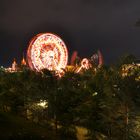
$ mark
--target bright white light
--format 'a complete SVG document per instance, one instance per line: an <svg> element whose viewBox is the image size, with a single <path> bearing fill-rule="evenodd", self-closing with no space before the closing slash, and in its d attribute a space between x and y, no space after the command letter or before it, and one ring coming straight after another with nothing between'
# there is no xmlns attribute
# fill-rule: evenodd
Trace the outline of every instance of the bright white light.
<svg viewBox="0 0 140 140"><path fill-rule="evenodd" d="M48 103L45 99L44 102L42 99L37 105L41 107L46 108L48 107Z"/></svg>
<svg viewBox="0 0 140 140"><path fill-rule="evenodd" d="M95 91L92 95L93 96L95 96L99 93L96 92Z"/></svg>

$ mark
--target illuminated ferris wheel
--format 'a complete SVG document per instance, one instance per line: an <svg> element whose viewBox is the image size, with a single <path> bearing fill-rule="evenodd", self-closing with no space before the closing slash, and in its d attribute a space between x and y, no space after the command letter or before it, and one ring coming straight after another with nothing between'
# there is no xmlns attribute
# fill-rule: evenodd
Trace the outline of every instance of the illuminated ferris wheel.
<svg viewBox="0 0 140 140"><path fill-rule="evenodd" d="M68 53L67 48L65 44L61 38L56 35L55 35L51 33L41 33L43 34L39 34L32 39L29 45L27 52L27 58L29 66L32 70L41 71L39 70L45 69L57 71L59 72L60 71L66 67L68 60Z"/></svg>

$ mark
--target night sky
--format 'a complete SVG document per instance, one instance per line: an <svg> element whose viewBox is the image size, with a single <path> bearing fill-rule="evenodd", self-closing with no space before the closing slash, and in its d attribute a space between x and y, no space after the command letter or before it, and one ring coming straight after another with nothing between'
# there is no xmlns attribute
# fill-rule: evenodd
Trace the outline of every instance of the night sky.
<svg viewBox="0 0 140 140"><path fill-rule="evenodd" d="M26 54L27 47L31 38L35 35L39 33L46 32L50 32L54 33L58 35L63 39L67 46L69 51L69 57L75 49L80 57L89 57L99 49L100 49L104 57L106 64L114 63L118 58L124 54L132 54L139 58L140 58L140 27L135 26L136 21L140 18L140 0L0 0L0 64L6 67L10 65L13 59L16 58L19 63L23 52Z"/></svg>

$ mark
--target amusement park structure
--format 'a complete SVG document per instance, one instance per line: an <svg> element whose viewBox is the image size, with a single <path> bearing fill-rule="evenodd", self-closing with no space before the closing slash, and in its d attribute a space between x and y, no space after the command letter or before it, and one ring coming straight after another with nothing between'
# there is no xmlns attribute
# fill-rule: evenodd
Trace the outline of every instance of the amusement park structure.
<svg viewBox="0 0 140 140"><path fill-rule="evenodd" d="M67 66L68 58L68 53L67 48L65 44L60 37L51 33L42 33L44 34L39 34L32 39L29 45L27 52L27 58L29 66L32 70L34 70L39 71L43 69L47 69L51 71L57 71L59 72Z"/></svg>
<svg viewBox="0 0 140 140"><path fill-rule="evenodd" d="M75 68L75 72L78 73L82 71L83 69L86 70L92 67L100 68L103 64L103 58L102 54L98 49L98 52L92 55L90 59L86 58L80 59L80 57L78 57L78 52L76 51L73 53L70 61L70 65L68 65L68 51L66 46L63 40L58 36L54 34L50 33L41 33L32 38L29 44L27 51L26 58L27 58L25 61L24 54L21 62L21 66L25 66L30 68L31 70L39 72L43 70L41 69L47 69L51 71L55 71L58 74L63 73L65 68L69 68L73 67ZM11 68L7 68L6 70L10 72L15 72L20 70L17 64L15 58L13 62ZM79 61L79 63L77 63L77 62L77 57Z"/></svg>

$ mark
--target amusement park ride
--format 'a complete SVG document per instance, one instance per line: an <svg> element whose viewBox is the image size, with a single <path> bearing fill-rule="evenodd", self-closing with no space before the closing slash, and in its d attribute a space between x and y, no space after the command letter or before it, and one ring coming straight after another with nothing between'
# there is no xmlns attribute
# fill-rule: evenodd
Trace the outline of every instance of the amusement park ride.
<svg viewBox="0 0 140 140"><path fill-rule="evenodd" d="M74 63L78 57L77 56L77 52L75 51L72 56L71 59L71 66L68 66L68 51L66 46L63 40L58 36L54 34L50 33L41 33L32 38L29 44L27 51L27 64L30 69L34 71L40 72L43 69L47 69L51 71L55 71L58 74L62 73L63 70L67 67L76 67L75 72L78 73L83 69L89 69L93 64L93 62L95 66L95 63L97 67L101 67L101 66L103 63L103 58L101 52L99 51L95 54L89 59L85 58L81 60L78 66ZM18 71L17 70L17 65L15 59L10 70L12 72ZM26 62L24 58L23 59L21 63L21 64L25 66L26 64Z"/></svg>

